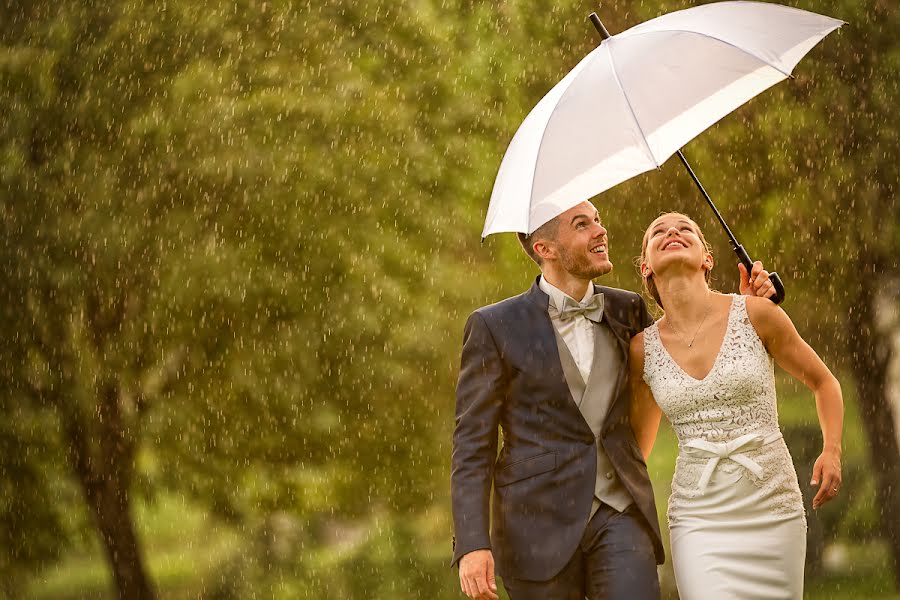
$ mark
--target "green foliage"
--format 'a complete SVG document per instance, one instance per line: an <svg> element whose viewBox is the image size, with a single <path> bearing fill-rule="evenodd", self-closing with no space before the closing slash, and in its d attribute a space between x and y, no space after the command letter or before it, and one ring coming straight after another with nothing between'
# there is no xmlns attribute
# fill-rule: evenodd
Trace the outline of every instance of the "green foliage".
<svg viewBox="0 0 900 600"><path fill-rule="evenodd" d="M22 407L13 406L10 397L0 397L0 414L10 417L0 420L0 525L0 573L4 574L0 587L0 595L10 595L24 583L24 575L41 567L46 561L58 558L66 547L58 542L71 533L63 508L74 500L63 473L59 468L60 462L53 434L40 426L45 419L38 411L34 412Z"/></svg>
<svg viewBox="0 0 900 600"><path fill-rule="evenodd" d="M597 42L582 3L568 0L537 9L533 2L416 1L324 2L65 2L4 3L11 18L0 20L0 260L4 275L0 293L0 486L2 531L0 567L22 574L56 558L87 528L69 458L72 431L85 433L97 462L106 460L111 435L102 398L114 398L121 439L135 451L122 461L137 495L185 494L244 531L262 527L273 513L294 515L315 558L274 566L232 564L241 592L299 596L304 577L348 597L406 596L448 584L447 469L461 326L470 310L524 290L535 271L511 237L497 236L480 245L478 237L499 161L518 124L543 94ZM855 302L850 290L858 277L896 278L900 234L892 215L897 174L893 109L900 57L893 39L898 16L882 2L805 3L804 7L850 21L798 66L796 79L762 95L689 145L686 152L751 254L778 268L789 285L788 309L808 338L834 362L842 357L843 316ZM631 265L645 225L662 210L677 209L698 216L717 252L719 287L734 290L733 258L679 164L668 164L595 199L611 232L615 270L609 284L640 289ZM602 17L613 33L689 2L604 3ZM360 549L335 557L327 534L338 522L376 527ZM424 513L445 526L419 539L404 519ZM833 310L800 311L826 301ZM416 556L424 544L435 556Z"/></svg>

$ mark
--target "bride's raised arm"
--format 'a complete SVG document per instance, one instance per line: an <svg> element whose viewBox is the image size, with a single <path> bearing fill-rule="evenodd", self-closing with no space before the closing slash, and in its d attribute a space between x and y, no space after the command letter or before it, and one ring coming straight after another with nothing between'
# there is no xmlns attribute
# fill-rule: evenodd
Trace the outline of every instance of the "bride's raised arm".
<svg viewBox="0 0 900 600"><path fill-rule="evenodd" d="M779 306L761 298L747 298L747 309L750 320L767 350L779 366L806 385L815 395L818 418L823 436L823 451L815 462L811 484L820 488L813 500L813 508L817 508L836 496L841 484L841 451L843 418L843 402L840 384L817 354L800 336L788 315Z"/></svg>
<svg viewBox="0 0 900 600"><path fill-rule="evenodd" d="M644 333L640 332L631 339L629 351L629 381L631 393L630 421L637 442L645 459L649 457L656 438L661 418L661 410L655 400L649 387L643 379L644 361Z"/></svg>

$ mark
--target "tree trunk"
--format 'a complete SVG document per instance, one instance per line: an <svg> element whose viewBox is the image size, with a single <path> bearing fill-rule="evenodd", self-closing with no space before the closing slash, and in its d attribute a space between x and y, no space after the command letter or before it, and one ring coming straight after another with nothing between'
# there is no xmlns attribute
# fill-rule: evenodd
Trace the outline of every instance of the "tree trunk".
<svg viewBox="0 0 900 600"><path fill-rule="evenodd" d="M146 573L130 513L130 499L127 491L113 489L114 486L101 486L101 491L90 502L95 521L102 538L108 560L113 572L118 592L118 597L122 600L152 600L155 595Z"/></svg>
<svg viewBox="0 0 900 600"><path fill-rule="evenodd" d="M69 459L82 489L99 533L116 583L118 597L122 600L154 600L155 594L146 572L132 521L129 490L133 464L133 444L124 427L115 386L109 385L103 390L96 412L92 416L92 435L88 437L84 417L76 408L67 410L63 415L69 448ZM91 441L96 442L96 449L92 446Z"/></svg>
<svg viewBox="0 0 900 600"><path fill-rule="evenodd" d="M862 421L869 441L870 461L875 478L877 499L880 512L881 531L889 546L896 585L900 589L900 521L897 517L900 512L900 455L891 407L887 393L888 368L891 356L891 340L885 332L880 332L876 326L876 291L877 281L875 276L861 279L860 293L848 321L848 336L850 348L850 358Z"/></svg>

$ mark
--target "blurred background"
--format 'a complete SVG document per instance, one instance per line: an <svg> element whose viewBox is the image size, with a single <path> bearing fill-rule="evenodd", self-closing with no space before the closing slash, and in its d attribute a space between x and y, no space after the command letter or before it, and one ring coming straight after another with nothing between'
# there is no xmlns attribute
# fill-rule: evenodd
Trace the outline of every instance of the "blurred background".
<svg viewBox="0 0 900 600"><path fill-rule="evenodd" d="M0 593L10 598L326 598L354 599L461 598L456 571L450 568L449 468L455 385L464 320L475 308L524 291L537 273L510 233L479 241L492 183L506 146L530 108L599 41L586 16L596 9L611 33L694 3L681 0L628 2L424 0L50 1L0 0ZM684 151L748 252L784 278L789 293L784 307L843 383L846 405L843 493L810 517L807 596L816 599L900 599L900 398L900 227L897 216L899 12L890 0L798 0L791 4L849 22L810 53L788 80L755 99L690 143ZM672 162L594 198L610 234L614 272L603 283L640 290L633 263L645 225L663 210L684 210L700 223L714 247L718 290L736 291L736 259L680 164ZM779 372L779 415L809 502L809 471L821 444L812 394ZM672 432L664 428L649 465L662 518L677 449ZM669 564L659 569L667 599L677 598Z"/></svg>

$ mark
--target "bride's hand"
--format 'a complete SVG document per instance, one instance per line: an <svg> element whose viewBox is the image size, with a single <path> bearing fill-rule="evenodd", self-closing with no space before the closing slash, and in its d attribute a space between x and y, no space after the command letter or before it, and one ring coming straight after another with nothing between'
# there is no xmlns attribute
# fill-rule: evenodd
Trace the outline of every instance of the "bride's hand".
<svg viewBox="0 0 900 600"><path fill-rule="evenodd" d="M813 509L817 509L827 502L836 497L840 489L842 481L841 468L841 454L839 450L825 450L816 461L813 470L811 485L819 485L819 489L812 502Z"/></svg>
<svg viewBox="0 0 900 600"><path fill-rule="evenodd" d="M768 271L764 269L761 261L756 261L752 266L752 271L748 274L746 267L741 263L738 264L740 282L739 287L741 295L766 297L767 298L771 297L776 294L775 288L769 278L770 275Z"/></svg>

